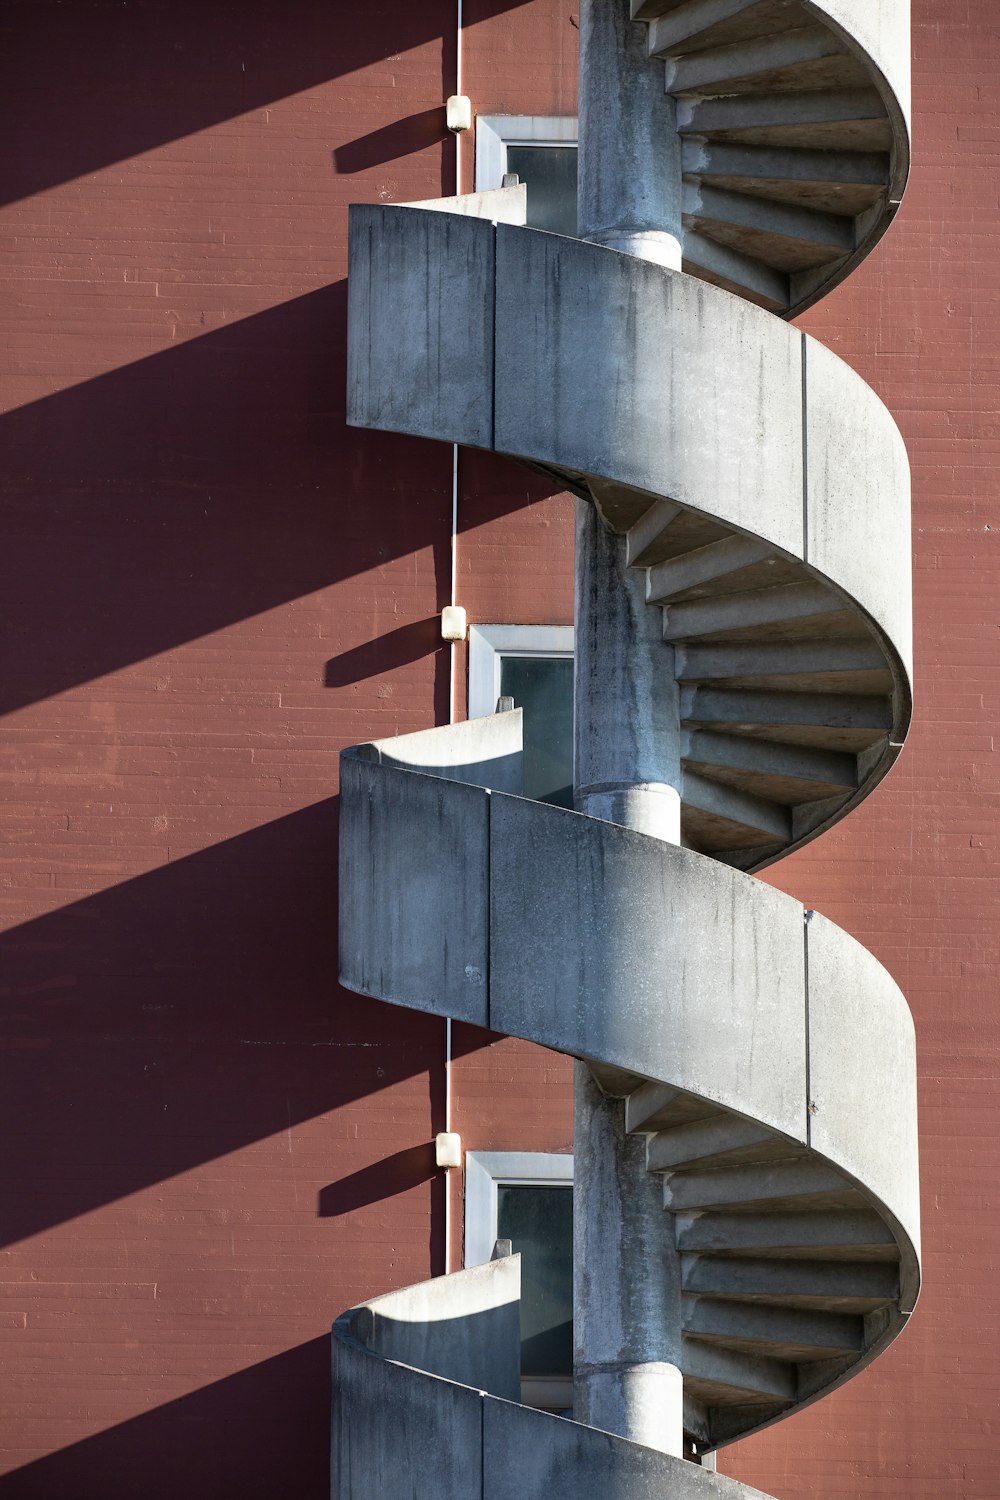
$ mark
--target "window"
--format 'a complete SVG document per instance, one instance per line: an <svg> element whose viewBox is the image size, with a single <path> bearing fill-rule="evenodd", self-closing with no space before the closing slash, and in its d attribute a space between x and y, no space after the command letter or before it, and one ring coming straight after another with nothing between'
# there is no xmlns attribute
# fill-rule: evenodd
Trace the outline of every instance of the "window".
<svg viewBox="0 0 1000 1500"><path fill-rule="evenodd" d="M493 713L500 696L511 697L524 714L524 796L571 809L573 805L573 626L471 626L469 665L469 718Z"/></svg>
<svg viewBox="0 0 1000 1500"><path fill-rule="evenodd" d="M500 187L507 174L514 173L527 187L527 226L572 236L577 232L577 122L575 118L530 116L481 116L476 122L476 186L479 191Z"/></svg>
<svg viewBox="0 0 1000 1500"><path fill-rule="evenodd" d="M565 1410L572 1405L572 1156L560 1154L466 1152L465 1266L488 1262L497 1239L510 1239L514 1251L522 1254L521 1340L523 1401L548 1410Z"/></svg>

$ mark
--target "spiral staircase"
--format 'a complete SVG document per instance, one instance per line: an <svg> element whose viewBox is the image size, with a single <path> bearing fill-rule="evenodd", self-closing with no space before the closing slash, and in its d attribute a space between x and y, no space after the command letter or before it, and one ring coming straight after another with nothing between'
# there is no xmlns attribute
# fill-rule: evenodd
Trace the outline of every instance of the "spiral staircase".
<svg viewBox="0 0 1000 1500"><path fill-rule="evenodd" d="M613 248L623 229L575 240L525 228L520 188L414 207L356 207L351 218L349 418L353 424L493 449L549 474L577 495L577 809L569 813L522 797L519 711L353 748L342 755L341 978L354 991L527 1038L577 1059L576 1420L519 1405L516 1256L383 1297L345 1313L334 1328L333 1493L335 1497L736 1497L756 1493L705 1470L705 1454L784 1417L853 1377L900 1333L920 1284L914 1045L909 1009L887 972L848 935L753 875L836 822L874 789L897 755L910 719L909 467L896 426L873 392L835 356L785 321L849 274L891 222L907 174L908 7L904 0L638 0L587 0L583 7L581 171L588 171L583 131L606 132L608 71L639 80L658 111L663 60L682 269Z"/></svg>

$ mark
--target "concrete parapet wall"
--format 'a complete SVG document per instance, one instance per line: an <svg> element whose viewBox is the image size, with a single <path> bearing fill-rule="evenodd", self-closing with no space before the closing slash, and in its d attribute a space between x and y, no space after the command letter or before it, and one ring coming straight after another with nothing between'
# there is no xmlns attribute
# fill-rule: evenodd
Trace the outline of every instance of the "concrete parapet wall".
<svg viewBox="0 0 1000 1500"><path fill-rule="evenodd" d="M361 268L352 295L349 419L354 423L479 446L668 499L768 542L841 590L875 623L903 680L909 675L911 652L909 470L898 428L879 398L842 360L760 308L689 276L590 244L520 227L405 209L367 207L352 211L352 252Z"/></svg>
<svg viewBox="0 0 1000 1500"><path fill-rule="evenodd" d="M905 1001L886 970L850 936L822 918L806 919L801 903L706 856L574 812L347 755L343 761L341 857L341 980L353 989L443 1015L453 1015L618 1069L625 1077L663 1082L747 1116L805 1145L850 1176L890 1220L912 1265L917 1235L915 1062L912 1023ZM413 737L417 754L433 759L431 735L441 736L443 761L451 728ZM410 736L390 742L398 763L406 763Z"/></svg>

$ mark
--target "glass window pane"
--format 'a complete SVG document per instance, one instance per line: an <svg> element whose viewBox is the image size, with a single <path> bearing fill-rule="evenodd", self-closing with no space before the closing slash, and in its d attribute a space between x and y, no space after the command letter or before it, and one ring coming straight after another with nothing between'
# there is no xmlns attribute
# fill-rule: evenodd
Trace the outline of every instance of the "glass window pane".
<svg viewBox="0 0 1000 1500"><path fill-rule="evenodd" d="M502 656L499 693L513 698L515 706L524 710L524 796L569 808L573 807L573 658Z"/></svg>
<svg viewBox="0 0 1000 1500"><path fill-rule="evenodd" d="M574 237L577 231L577 149L572 146L507 146L507 171L518 175L520 181L527 184L527 226Z"/></svg>
<svg viewBox="0 0 1000 1500"><path fill-rule="evenodd" d="M511 1239L513 1250L522 1254L521 1344L523 1376L564 1376L572 1374L572 1187L498 1185L498 1237Z"/></svg>

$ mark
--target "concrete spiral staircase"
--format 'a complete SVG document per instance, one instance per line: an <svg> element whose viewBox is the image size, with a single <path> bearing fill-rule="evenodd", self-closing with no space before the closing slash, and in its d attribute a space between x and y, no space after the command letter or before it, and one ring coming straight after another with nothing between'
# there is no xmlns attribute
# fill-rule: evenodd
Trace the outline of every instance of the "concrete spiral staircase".
<svg viewBox="0 0 1000 1500"><path fill-rule="evenodd" d="M632 0L631 41L646 26L650 57L663 59L681 141L684 270L523 227L523 189L428 205L351 211L349 420L360 425L490 448L550 473L578 495L578 772L614 712L586 723L586 691L611 661L588 599L587 549L597 545L623 604L624 678L639 709L621 714L636 786L657 785L659 740L675 742L681 843L616 820L537 804L521 797L519 711L350 749L342 756L341 979L352 990L530 1039L579 1059L577 1155L616 1152L622 1241L638 1241L631 1263L653 1295L626 1352L578 1346L576 1421L519 1405L516 1256L352 1308L335 1326L333 1492L336 1497L674 1497L751 1495L661 1443L594 1416L586 1380L674 1363L683 1382L684 1456L697 1458L779 1419L852 1377L903 1329L919 1286L914 1053L910 1012L889 975L848 935L752 875L831 825L874 788L897 754L909 721L909 503L906 453L886 409L849 368L784 320L840 280L876 241L893 215L907 171L908 14L902 0ZM588 1088L620 1138L594 1148ZM650 1186L663 1198L654 1223L631 1206ZM577 1240L578 1288L587 1286L586 1233ZM637 721L649 707L649 750Z"/></svg>

